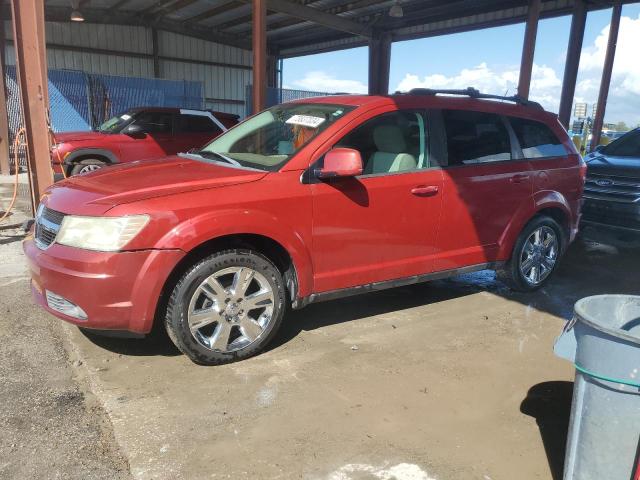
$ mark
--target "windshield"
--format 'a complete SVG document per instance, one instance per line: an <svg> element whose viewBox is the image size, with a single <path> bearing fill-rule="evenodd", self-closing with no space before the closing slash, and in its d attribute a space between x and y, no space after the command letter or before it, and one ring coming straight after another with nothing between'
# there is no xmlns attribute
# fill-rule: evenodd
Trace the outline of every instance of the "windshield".
<svg viewBox="0 0 640 480"><path fill-rule="evenodd" d="M122 114L111 118L100 125L97 130L104 133L114 133L118 132L132 120L134 113L132 112L126 112Z"/></svg>
<svg viewBox="0 0 640 480"><path fill-rule="evenodd" d="M601 149L601 152L606 155L614 156L633 157L640 157L640 129L636 129L625 134Z"/></svg>
<svg viewBox="0 0 640 480"><path fill-rule="evenodd" d="M283 104L264 111L242 123L217 138L202 150L201 154L213 154L231 159L243 166L272 171L279 169L305 145L323 131L354 108L340 105L318 104Z"/></svg>

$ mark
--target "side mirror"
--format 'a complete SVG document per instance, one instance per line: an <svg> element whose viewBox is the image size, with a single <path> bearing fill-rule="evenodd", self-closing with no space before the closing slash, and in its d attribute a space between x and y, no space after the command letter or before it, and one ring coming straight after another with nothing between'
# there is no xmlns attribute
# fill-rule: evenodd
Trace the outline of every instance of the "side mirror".
<svg viewBox="0 0 640 480"><path fill-rule="evenodd" d="M142 127L142 126L138 125L134 123L129 125L124 129L123 133L127 135L134 136L140 136L145 134L146 133Z"/></svg>
<svg viewBox="0 0 640 480"><path fill-rule="evenodd" d="M363 166L360 152L356 150L348 148L334 148L325 154L324 161L324 166L320 169L316 169L315 174L318 179L325 179L343 177L353 177L362 174Z"/></svg>

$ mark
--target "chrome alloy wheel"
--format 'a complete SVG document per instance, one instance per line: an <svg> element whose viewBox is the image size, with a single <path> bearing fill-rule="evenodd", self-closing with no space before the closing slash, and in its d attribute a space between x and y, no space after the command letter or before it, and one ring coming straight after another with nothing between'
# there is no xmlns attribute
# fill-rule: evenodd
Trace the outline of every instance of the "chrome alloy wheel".
<svg viewBox="0 0 640 480"><path fill-rule="evenodd" d="M188 324L192 335L199 344L208 349L227 353L236 351L246 347L255 342L263 334L270 322L273 314L275 297L271 286L263 274L250 268L238 266L222 269L207 277L196 289L190 301L188 309Z"/></svg>
<svg viewBox="0 0 640 480"><path fill-rule="evenodd" d="M88 165L83 166L78 173L81 174L87 173L98 170L101 168L101 165L92 164L88 164Z"/></svg>
<svg viewBox="0 0 640 480"><path fill-rule="evenodd" d="M520 272L527 283L532 286L536 286L542 283L553 270L558 258L558 238L554 229L548 226L543 225L532 232L524 243L520 256L519 264Z"/></svg>

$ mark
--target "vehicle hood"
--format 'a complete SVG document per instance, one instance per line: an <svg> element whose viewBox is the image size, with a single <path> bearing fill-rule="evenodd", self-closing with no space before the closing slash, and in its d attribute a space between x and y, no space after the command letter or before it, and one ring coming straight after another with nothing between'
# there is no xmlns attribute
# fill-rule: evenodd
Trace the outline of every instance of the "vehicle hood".
<svg viewBox="0 0 640 480"><path fill-rule="evenodd" d="M269 172L236 168L183 157L174 156L160 159L134 162L107 167L87 174L75 176L53 185L47 192L43 200L49 208L66 213L86 215L98 215L117 205L158 197L198 190L208 189L256 181L264 177Z"/></svg>
<svg viewBox="0 0 640 480"><path fill-rule="evenodd" d="M55 133L54 136L57 144L63 143L82 141L86 141L99 140L104 139L106 134L94 131L79 131L77 132L71 132Z"/></svg>
<svg viewBox="0 0 640 480"><path fill-rule="evenodd" d="M604 155L599 152L595 152L588 155L584 158L588 168L588 173L603 175L620 176L627 177L640 178L640 158L630 157L620 157Z"/></svg>

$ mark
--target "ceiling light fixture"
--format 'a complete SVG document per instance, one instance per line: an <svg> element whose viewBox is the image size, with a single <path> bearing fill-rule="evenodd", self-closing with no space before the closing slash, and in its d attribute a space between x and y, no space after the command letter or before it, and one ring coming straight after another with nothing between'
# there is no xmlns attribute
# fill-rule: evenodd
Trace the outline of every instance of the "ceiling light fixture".
<svg viewBox="0 0 640 480"><path fill-rule="evenodd" d="M404 12L402 7L400 4L400 0L396 0L389 10L388 14L390 17L397 18L401 18L404 16Z"/></svg>
<svg viewBox="0 0 640 480"><path fill-rule="evenodd" d="M70 16L70 20L74 22L83 22L85 19L81 11L80 10L80 4L79 0L72 0L71 3L72 11Z"/></svg>

